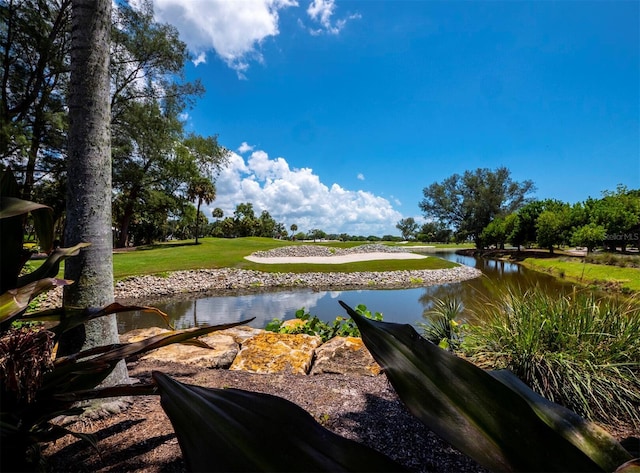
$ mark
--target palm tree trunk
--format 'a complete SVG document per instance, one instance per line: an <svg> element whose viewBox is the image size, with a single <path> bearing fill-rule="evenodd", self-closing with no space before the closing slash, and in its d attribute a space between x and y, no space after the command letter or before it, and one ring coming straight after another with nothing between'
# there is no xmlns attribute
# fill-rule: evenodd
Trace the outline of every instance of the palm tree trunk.
<svg viewBox="0 0 640 473"><path fill-rule="evenodd" d="M72 6L71 72L69 102L69 127L67 169L68 176L67 197L67 219L65 231L65 245L70 246L80 242L88 242L92 245L77 257L68 259L65 265L65 278L74 280L75 284L65 288L64 306L101 307L114 301L112 255L111 168L109 69L111 14L111 0L73 0ZM64 344L66 350L82 349L118 342L117 322L114 315L93 320ZM124 383L129 381L125 363L121 362L103 384L108 385Z"/></svg>

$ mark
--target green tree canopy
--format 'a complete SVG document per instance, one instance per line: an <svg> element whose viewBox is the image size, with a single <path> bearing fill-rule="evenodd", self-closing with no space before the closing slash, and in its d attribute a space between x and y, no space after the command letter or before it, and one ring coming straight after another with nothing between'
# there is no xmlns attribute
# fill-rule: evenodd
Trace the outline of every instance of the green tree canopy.
<svg viewBox="0 0 640 473"><path fill-rule="evenodd" d="M505 167L500 167L493 171L486 168L479 168L474 171L466 171L463 175L455 174L449 177L440 183L436 182L423 189L424 198L419 204L426 218L438 220L443 223L451 226L455 230L457 238L461 240L469 238L473 239L478 248L483 246L481 235L484 228L496 217L506 215L515 211L528 201L528 194L534 191L533 181L528 180L521 182L513 181L510 176L510 171Z"/></svg>
<svg viewBox="0 0 640 473"><path fill-rule="evenodd" d="M416 233L418 229L418 225L413 217L410 217L399 220L395 227L401 232L403 240L409 240L415 238Z"/></svg>

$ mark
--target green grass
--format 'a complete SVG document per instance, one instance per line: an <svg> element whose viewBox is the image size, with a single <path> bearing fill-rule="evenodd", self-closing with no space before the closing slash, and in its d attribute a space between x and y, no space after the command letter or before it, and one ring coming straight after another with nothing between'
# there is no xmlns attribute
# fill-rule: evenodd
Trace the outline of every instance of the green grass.
<svg viewBox="0 0 640 473"><path fill-rule="evenodd" d="M612 424L630 422L640 427L640 301L636 298L597 297L592 293L575 292L566 296L551 295L538 287L525 292L507 288L480 309L477 319L482 321L471 326L463 342L465 354L486 369L509 369L532 388L547 398L565 406L585 417Z"/></svg>
<svg viewBox="0 0 640 473"><path fill-rule="evenodd" d="M126 252L115 252L114 257L114 278L118 280L129 276L161 273L182 270L222 268L227 267L268 272L287 272L294 273L317 272L352 272L439 269L455 267L456 264L437 258L429 258L417 260L379 260L339 264L260 264L247 261L243 258L256 251L263 251L278 247L304 244L308 243L286 241L263 238L252 237L232 239L205 238L199 240L201 244L195 245L190 241L164 243ZM331 242L321 244L325 246L347 248L364 244L360 242Z"/></svg>
<svg viewBox="0 0 640 473"><path fill-rule="evenodd" d="M627 268L598 264L584 263L577 259L574 261L568 261L561 258L526 258L522 263L528 268L539 271L546 272L559 277L588 286L596 286L602 289L610 288L620 290L624 292L640 292L640 270L636 268Z"/></svg>

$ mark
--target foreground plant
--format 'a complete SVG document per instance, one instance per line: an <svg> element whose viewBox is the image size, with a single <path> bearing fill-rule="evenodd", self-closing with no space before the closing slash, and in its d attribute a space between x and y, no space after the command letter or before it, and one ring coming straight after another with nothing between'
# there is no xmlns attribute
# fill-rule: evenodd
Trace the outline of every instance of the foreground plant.
<svg viewBox="0 0 640 473"><path fill-rule="evenodd" d="M578 292L564 296L552 296L535 289L523 293L513 288L496 295L496 302L486 304L476 318L483 322L472 326L464 342L464 352L475 362L487 368L508 369L538 393L588 418L605 422L614 425L621 422L632 423L640 427L640 304L637 299L598 298L593 294Z"/></svg>
<svg viewBox="0 0 640 473"><path fill-rule="evenodd" d="M338 316L330 324L319 319L316 315L312 315L303 308L295 312L295 319L301 323L287 326L283 325L283 321L279 319L274 319L266 325L265 330L278 333L301 334L305 334L319 336L323 343L335 337L360 337L360 333L358 328L352 319ZM364 304L359 304L354 308L357 312L365 317L377 320L382 320L383 316L380 312L371 313Z"/></svg>
<svg viewBox="0 0 640 473"><path fill-rule="evenodd" d="M487 372L422 338L411 326L373 321L365 318L341 302L360 329L364 343L384 370L394 388L409 410L432 430L462 452L494 471L613 471L632 459L631 454L603 429L565 408L543 398L535 393L508 371ZM629 465L627 472L638 466Z"/></svg>
<svg viewBox="0 0 640 473"><path fill-rule="evenodd" d="M205 345L193 338L238 324L203 327L167 333L134 343L97 347L63 357L56 355L56 345L65 333L89 320L116 313L135 310L152 311L168 321L166 314L149 307L125 306L115 303L103 308L91 309L58 308L26 315L29 302L39 294L53 287L72 283L56 278L60 261L79 252L86 244L79 244L72 248L54 250L39 269L29 274L18 276L29 255L22 250L22 215L31 212L38 214L35 224L42 250L47 251L52 247L50 209L41 205L12 197L16 187L11 175L3 172L0 181L0 227L2 234L0 249L0 265L2 276L0 298L0 471L30 471L40 468L39 443L54 440L69 433L90 440L88 436L81 436L52 421L55 417L80 413L83 409L76 403L93 399L154 393L155 385L137 386L123 385L100 389L96 389L121 360L173 343L187 342ZM39 321L48 325L22 326L14 322Z"/></svg>

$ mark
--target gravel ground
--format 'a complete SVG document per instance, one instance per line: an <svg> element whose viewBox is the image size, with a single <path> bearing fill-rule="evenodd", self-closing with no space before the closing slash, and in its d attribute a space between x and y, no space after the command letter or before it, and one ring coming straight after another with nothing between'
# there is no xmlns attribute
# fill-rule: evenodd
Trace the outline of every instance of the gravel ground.
<svg viewBox="0 0 640 473"><path fill-rule="evenodd" d="M130 375L144 381L148 380L152 370L162 371L183 382L211 387L230 387L278 395L297 404L309 412L326 428L344 437L358 441L385 454L413 472L456 472L469 473L486 471L473 461L444 442L408 413L383 375L372 377L333 375L328 374L309 376L286 374L268 375L226 370L194 368L176 364L143 361L129 366ZM186 471L178 443L169 421L161 407L157 397L145 396L134 400L133 404L122 412L95 419L87 418L70 426L73 430L94 434L98 442L99 456L89 444L69 435L43 449L51 472L124 472L135 471L153 473Z"/></svg>

